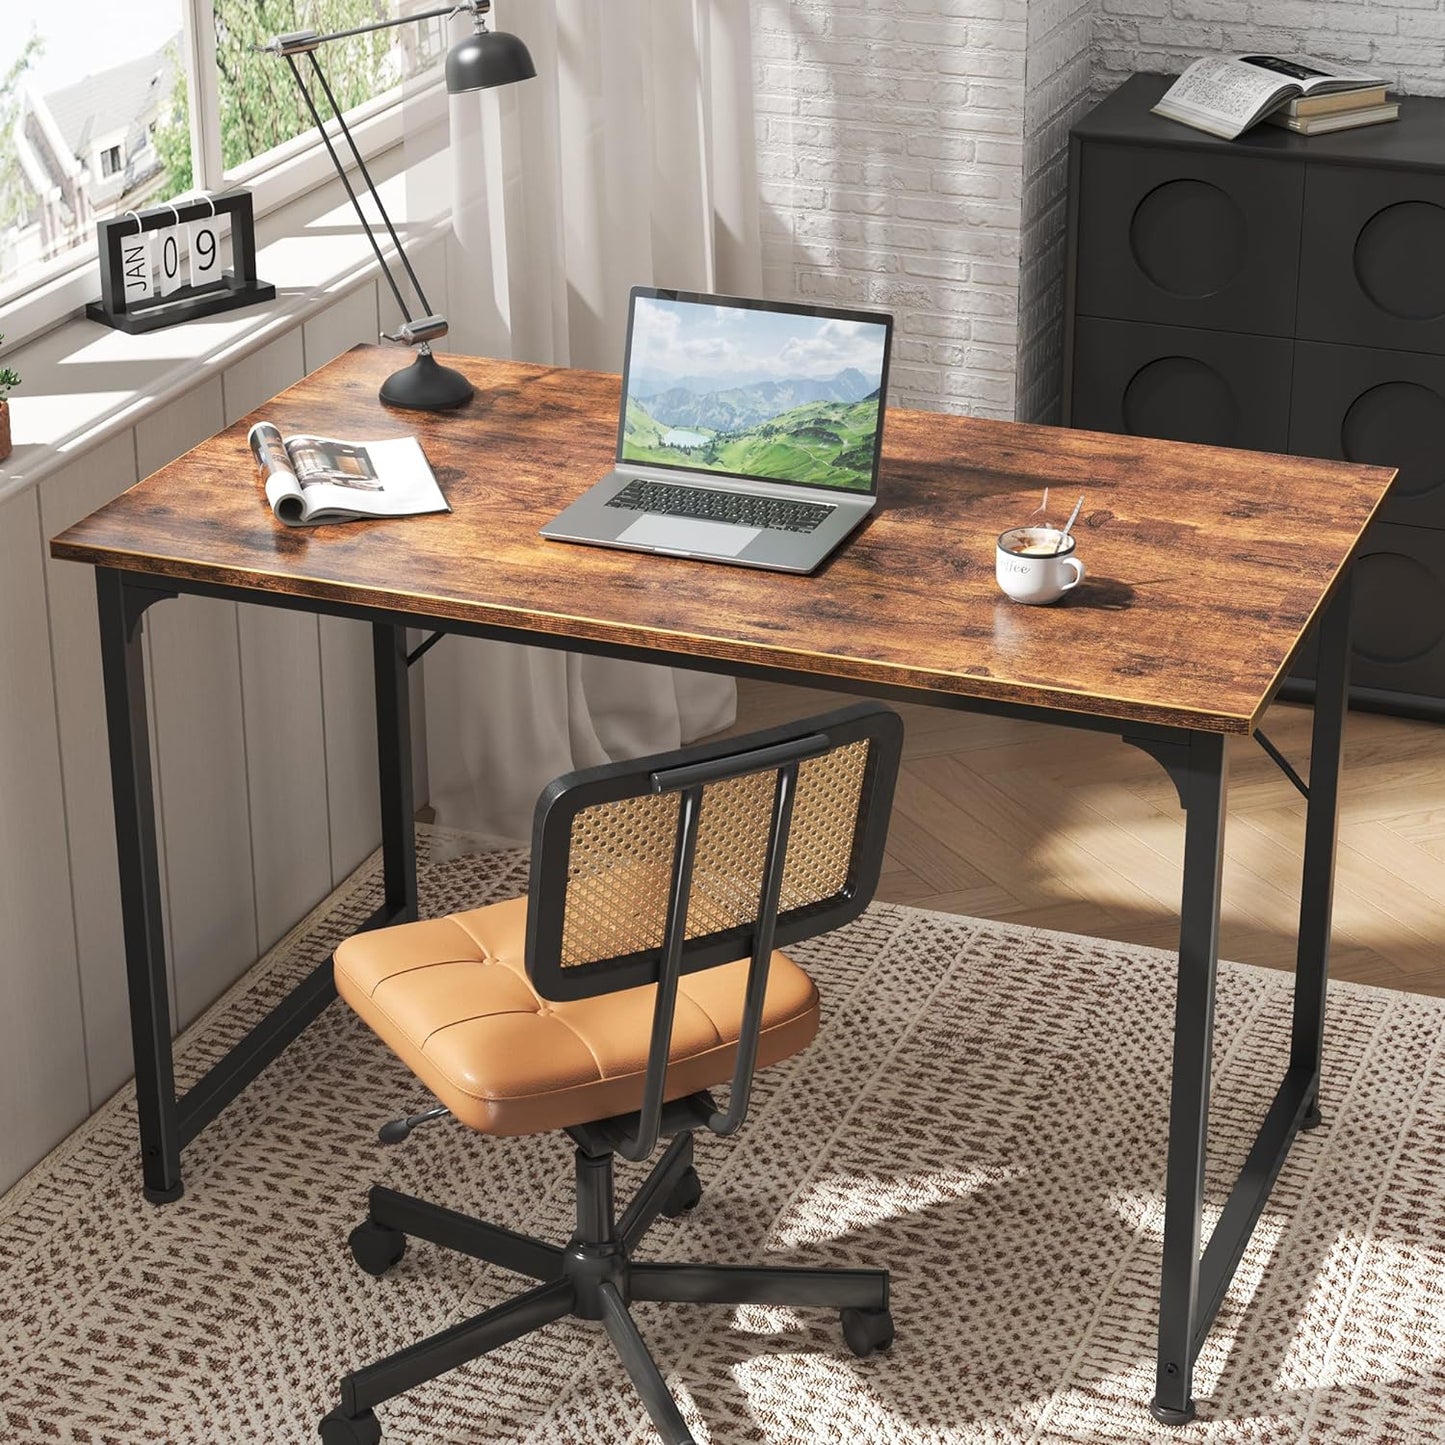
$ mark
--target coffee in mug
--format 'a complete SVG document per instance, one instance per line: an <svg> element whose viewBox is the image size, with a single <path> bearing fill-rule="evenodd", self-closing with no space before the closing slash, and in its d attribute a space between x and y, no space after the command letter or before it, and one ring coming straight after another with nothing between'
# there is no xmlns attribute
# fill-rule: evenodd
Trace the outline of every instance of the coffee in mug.
<svg viewBox="0 0 1445 1445"><path fill-rule="evenodd" d="M1050 605L1078 585L1085 575L1084 565L1074 556L1075 540L1058 529L1044 526L1024 526L1012 529L999 537L996 549L996 578L1001 589L1013 600L1032 605Z"/></svg>

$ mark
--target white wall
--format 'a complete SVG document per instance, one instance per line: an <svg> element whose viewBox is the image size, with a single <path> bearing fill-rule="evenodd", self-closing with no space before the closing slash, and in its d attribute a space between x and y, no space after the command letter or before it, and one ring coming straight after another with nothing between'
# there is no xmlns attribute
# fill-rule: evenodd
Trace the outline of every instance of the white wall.
<svg viewBox="0 0 1445 1445"><path fill-rule="evenodd" d="M1067 213L1067 160L1070 129L1092 106L1090 35L1094 0L1030 0L1028 22L1020 259L1017 418L1033 421L1057 422L1061 416L1063 288Z"/></svg>
<svg viewBox="0 0 1445 1445"><path fill-rule="evenodd" d="M885 308L896 316L890 399L896 405L1010 418L1015 414L1027 0L880 0L868 6L819 0L752 0L756 114L765 290L770 296Z"/></svg>

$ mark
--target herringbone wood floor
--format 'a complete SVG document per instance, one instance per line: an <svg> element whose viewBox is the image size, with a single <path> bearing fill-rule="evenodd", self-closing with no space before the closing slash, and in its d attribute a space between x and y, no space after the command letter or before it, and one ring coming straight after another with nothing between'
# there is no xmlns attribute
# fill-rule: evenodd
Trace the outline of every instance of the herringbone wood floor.
<svg viewBox="0 0 1445 1445"><path fill-rule="evenodd" d="M879 897L894 902L1169 948L1175 947L1184 825L1173 786L1153 759L1107 735L917 706L901 706L906 726L905 751ZM1335 901L1332 976L1445 997L1445 729L1431 724L1353 711L1348 721ZM1292 968L1305 803L1255 741L1234 740L1232 745L1220 953L1237 961ZM739 684L738 730L759 727L845 702L843 696L743 680ZM1310 710L1278 703L1267 716L1264 730L1302 775L1307 774Z"/></svg>

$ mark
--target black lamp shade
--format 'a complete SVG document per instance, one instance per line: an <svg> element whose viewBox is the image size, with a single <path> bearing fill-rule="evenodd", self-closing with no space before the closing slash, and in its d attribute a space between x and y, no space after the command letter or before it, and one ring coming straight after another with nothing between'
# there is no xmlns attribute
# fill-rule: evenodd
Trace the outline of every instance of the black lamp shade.
<svg viewBox="0 0 1445 1445"><path fill-rule="evenodd" d="M457 94L499 86L534 77L537 70L525 45L517 36L502 32L477 32L451 45L446 57L445 74L448 93Z"/></svg>

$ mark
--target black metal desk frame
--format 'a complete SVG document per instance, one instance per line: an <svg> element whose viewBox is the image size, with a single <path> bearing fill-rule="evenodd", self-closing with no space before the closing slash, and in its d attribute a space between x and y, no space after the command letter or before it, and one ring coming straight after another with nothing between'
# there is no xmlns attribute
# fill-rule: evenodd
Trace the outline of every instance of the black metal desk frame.
<svg viewBox="0 0 1445 1445"><path fill-rule="evenodd" d="M1227 735L883 685L511 629L98 566L97 589L145 1197L159 1204L181 1197L181 1152L335 997L329 960L313 971L179 1100L175 1094L169 989L164 946L141 630L146 608L182 592L364 620L372 625L384 870L384 900L367 927L415 918L417 906L407 667L430 643L407 658L407 627L604 654L1116 733L1154 756L1171 776L1186 814L1155 1395L1150 1410L1161 1423L1183 1424L1193 1417L1192 1368L1297 1132L1317 1125L1343 732L1347 704L1350 598L1348 566L1336 578L1316 627L1319 643L1290 1054L1283 1079L1207 1245L1201 1245L1228 760Z"/></svg>

